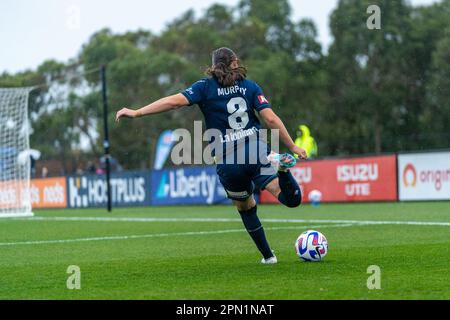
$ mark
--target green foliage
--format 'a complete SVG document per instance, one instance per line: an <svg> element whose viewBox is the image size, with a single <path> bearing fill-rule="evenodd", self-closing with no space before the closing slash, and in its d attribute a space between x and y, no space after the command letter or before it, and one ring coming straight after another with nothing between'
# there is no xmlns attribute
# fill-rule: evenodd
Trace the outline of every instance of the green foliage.
<svg viewBox="0 0 450 320"><path fill-rule="evenodd" d="M446 139L450 142L450 134L449 130L450 126L450 68L450 29L447 29L446 35L441 39L437 45L437 48L432 57L432 63L431 72L427 86L427 103L420 117L420 126L426 128L429 124L433 124L434 130L438 133L437 138ZM435 147L441 147L434 139L428 139L428 145Z"/></svg>
<svg viewBox="0 0 450 320"><path fill-rule="evenodd" d="M102 150L101 98L98 68L106 64L110 107L109 120L113 155L128 169L149 168L153 159L156 139L162 130L170 128L192 128L194 120L201 120L202 116L197 108L190 108L150 118L114 123L114 113L122 107L138 108L161 97L179 92L204 75L204 71L210 63L212 50L221 46L229 46L237 52L249 71L249 77L259 83L294 137L298 124L307 124L318 142L321 156L386 152L449 147L450 108L449 103L450 0L444 0L431 6L413 7L405 0L341 0L331 16L330 26L334 41L326 54L321 49L315 24L307 19L294 22L288 0L242 0L235 8L215 3L198 17L191 9L169 24L159 36L145 30L116 34L107 28L95 33L83 47L78 57L69 64L46 60L36 71L0 75L0 86L9 87L45 84L33 92L30 105L34 131L32 142L35 147L44 151L45 157L76 158L98 157ZM381 30L369 30L366 25L368 6L374 4L381 8ZM88 140L89 150L80 150L79 141L81 135ZM76 76L81 72L88 72L84 77Z"/></svg>
<svg viewBox="0 0 450 320"><path fill-rule="evenodd" d="M329 95L334 106L330 111L327 123L331 125L330 130L335 130L340 135L331 136L329 153L338 154L412 150L434 147L448 147L448 138L434 131L437 127L431 122L421 122L421 114L425 111L427 103L427 94L432 98L437 92L426 91L426 84L432 70L430 63L431 53L436 50L436 40L444 36L442 30L448 22L448 14L443 16L442 12L448 12L448 1L429 7L411 8L406 1L364 1L348 0L340 1L331 18L331 29L335 39L328 56L330 75ZM371 4L376 4L382 9L382 30L370 30L365 26L367 17L360 14ZM331 119L337 120L335 125Z"/></svg>

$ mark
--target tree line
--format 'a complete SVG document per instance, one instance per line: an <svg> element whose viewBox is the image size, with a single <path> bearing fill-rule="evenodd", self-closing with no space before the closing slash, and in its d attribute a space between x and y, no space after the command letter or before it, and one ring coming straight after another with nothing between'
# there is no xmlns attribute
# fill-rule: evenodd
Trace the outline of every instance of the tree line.
<svg viewBox="0 0 450 320"><path fill-rule="evenodd" d="M99 66L106 65L110 107L109 116L112 154L127 169L149 168L154 158L156 140L163 129L192 128L194 120L201 120L202 116L197 107L188 107L176 112L114 124L114 112L123 107L137 108L163 96L179 92L204 75L204 71L210 63L212 50L225 45L234 49L248 69L248 77L258 82L293 136L299 124L308 125L317 141L321 157L329 156L392 152L450 147L450 0L444 0L429 6L414 7L406 0L341 0L329 19L333 41L327 52L322 48L314 22L308 19L294 21L288 0L243 0L235 7L217 4L211 6L197 17L192 9L170 22L159 35L145 29L116 35L107 28L96 32L82 48L78 56L68 62L45 61L37 69L13 74L0 74L0 87L38 86L31 96L30 109L33 132L30 145L42 151L44 159L57 159L74 163L101 156L103 136ZM381 8L381 29L367 29L367 8L374 3Z"/></svg>

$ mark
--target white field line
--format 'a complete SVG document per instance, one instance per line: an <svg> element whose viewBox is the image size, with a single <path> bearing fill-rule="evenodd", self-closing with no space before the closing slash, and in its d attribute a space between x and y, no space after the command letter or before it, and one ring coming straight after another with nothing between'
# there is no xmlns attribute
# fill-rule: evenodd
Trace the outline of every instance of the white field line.
<svg viewBox="0 0 450 320"><path fill-rule="evenodd" d="M34 216L36 217L24 218L12 218L0 219L0 221L22 220L29 221L86 221L109 222L241 222L241 219L237 218L146 218L124 217L48 217ZM415 221L388 221L366 220L334 220L312 219L262 219L260 221L272 223L300 223L304 224L315 223L345 224L364 225L406 225L429 226L450 226L450 222L437 222Z"/></svg>
<svg viewBox="0 0 450 320"><path fill-rule="evenodd" d="M237 233L246 232L245 229L226 229L228 230L206 231L187 232L173 233L164 233L154 234L134 235L111 236L101 237L78 238L70 239L46 240L32 241L28 241L10 242L0 243L0 247L3 246L34 245L51 244L59 244L81 242L101 241L114 240L129 240L133 239L156 238L166 237L185 236L192 236L213 235L218 234ZM337 224L332 226L327 225L323 225L309 226L310 229L325 227L339 228L342 227L349 227L353 224ZM275 227L265 228L265 230L293 230L299 228L299 226L292 226L290 227Z"/></svg>

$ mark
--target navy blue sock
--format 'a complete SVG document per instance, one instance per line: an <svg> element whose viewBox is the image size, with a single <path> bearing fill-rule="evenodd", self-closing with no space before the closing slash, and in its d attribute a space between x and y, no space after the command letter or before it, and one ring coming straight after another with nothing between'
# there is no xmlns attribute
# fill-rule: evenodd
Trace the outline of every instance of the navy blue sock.
<svg viewBox="0 0 450 320"><path fill-rule="evenodd" d="M240 214L245 227L251 237L259 250L261 252L265 259L267 259L273 256L273 254L267 241L264 230L260 221L257 215L257 205L255 207L247 211L239 211Z"/></svg>
<svg viewBox="0 0 450 320"><path fill-rule="evenodd" d="M284 171L279 171L278 174L279 180L279 184L281 191L280 195L278 196L278 200L283 204L288 207L293 208L297 207L301 204L302 198L301 190L298 184L290 172L291 171L282 172Z"/></svg>

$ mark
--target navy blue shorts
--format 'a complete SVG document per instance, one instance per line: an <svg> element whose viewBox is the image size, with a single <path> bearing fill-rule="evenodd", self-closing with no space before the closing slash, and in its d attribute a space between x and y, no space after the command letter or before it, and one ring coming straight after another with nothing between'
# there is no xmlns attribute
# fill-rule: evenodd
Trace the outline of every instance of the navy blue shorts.
<svg viewBox="0 0 450 320"><path fill-rule="evenodd" d="M238 201L246 201L255 191L262 190L272 181L278 177L277 172L269 163L265 164L258 163L260 164L218 164L216 170L220 181L228 195L228 198Z"/></svg>

